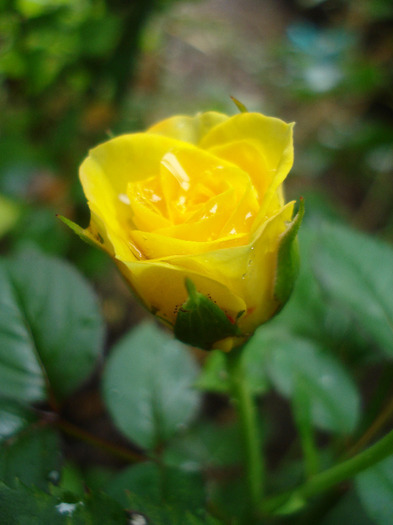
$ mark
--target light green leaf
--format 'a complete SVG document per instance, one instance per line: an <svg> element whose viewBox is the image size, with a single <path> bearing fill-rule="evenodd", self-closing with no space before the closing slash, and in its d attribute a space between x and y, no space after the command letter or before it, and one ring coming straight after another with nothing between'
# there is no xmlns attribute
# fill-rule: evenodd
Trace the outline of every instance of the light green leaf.
<svg viewBox="0 0 393 525"><path fill-rule="evenodd" d="M205 391L223 393L230 393L231 389L231 385L228 376L225 354L222 351L216 350L210 353L205 362L202 372L196 384L197 387ZM256 395L264 393L268 390L268 384L264 369L260 366L259 357L253 353L244 350L244 362L245 372L251 392Z"/></svg>
<svg viewBox="0 0 393 525"><path fill-rule="evenodd" d="M74 269L64 262L41 254L35 250L23 251L16 257L0 261L0 393L16 399L33 402L47 399L48 395L52 395L59 400L63 399L78 387L92 371L101 352L103 340L103 325L95 296L86 282Z"/></svg>
<svg viewBox="0 0 393 525"><path fill-rule="evenodd" d="M361 501L369 516L377 525L391 525L393 514L393 456L391 456L358 475L355 479L356 489Z"/></svg>
<svg viewBox="0 0 393 525"><path fill-rule="evenodd" d="M114 347L107 363L103 379L103 395L110 413L119 429L129 438L143 448L152 449L175 434L177 430L187 425L195 415L199 405L200 395L193 387L198 373L197 365L186 348L153 323L146 323L133 330Z"/></svg>
<svg viewBox="0 0 393 525"><path fill-rule="evenodd" d="M351 314L365 333L389 356L393 357L393 248L379 240L338 224L330 224L323 227L319 236L315 259L315 271L326 292L342 304Z"/></svg>
<svg viewBox="0 0 393 525"><path fill-rule="evenodd" d="M273 327L264 326L260 328L247 345L246 350L260 356L260 366L265 367L268 376L277 390L286 397L292 398L295 392L297 382L301 380L309 395L311 407L311 415L315 425L324 430L342 434L351 433L356 427L360 412L360 399L353 381L339 361L322 349L316 342L286 333Z"/></svg>
<svg viewBox="0 0 393 525"><path fill-rule="evenodd" d="M13 201L0 195L0 238L8 232L16 223L20 215L20 207Z"/></svg>

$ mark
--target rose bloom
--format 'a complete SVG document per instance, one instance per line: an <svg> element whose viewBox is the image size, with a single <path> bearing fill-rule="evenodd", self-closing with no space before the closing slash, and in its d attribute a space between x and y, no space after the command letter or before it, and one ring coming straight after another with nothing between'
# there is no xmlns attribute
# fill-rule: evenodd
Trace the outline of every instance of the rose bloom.
<svg viewBox="0 0 393 525"><path fill-rule="evenodd" d="M292 218L294 202L284 203L282 184L293 164L292 124L257 113L242 113L231 117L215 112L207 112L193 116L175 116L162 121L142 133L126 134L110 140L91 150L80 169L80 178L91 213L90 227L78 233L107 252L114 260L135 294L150 311L173 328L179 311L188 297L185 280L191 280L197 291L215 303L232 323L237 323L241 336L215 342L210 346L227 350L248 338L259 325L271 318L282 305L274 293L279 243Z"/></svg>

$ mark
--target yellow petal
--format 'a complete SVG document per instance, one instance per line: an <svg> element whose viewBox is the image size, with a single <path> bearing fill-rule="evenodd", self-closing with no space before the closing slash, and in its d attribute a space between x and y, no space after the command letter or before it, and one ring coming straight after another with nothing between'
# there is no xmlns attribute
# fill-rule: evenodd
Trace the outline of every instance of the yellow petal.
<svg viewBox="0 0 393 525"><path fill-rule="evenodd" d="M201 142L201 148L212 149L237 141L246 141L258 148L265 162L268 173L268 180L271 181L267 189L261 205L260 215L264 216L271 200L286 177L293 164L293 124L288 124L278 119L255 113L242 113L231 118L212 129Z"/></svg>
<svg viewBox="0 0 393 525"><path fill-rule="evenodd" d="M276 215L269 220L266 224L260 235L251 246L251 252L246 272L242 276L242 280L244 284L244 295L241 295L244 299L248 306L247 314L240 319L239 325L243 331L252 333L259 325L271 318L278 306L278 304L273 295L275 274L277 263L277 255L280 238L286 230L293 213L294 202L290 202Z"/></svg>
<svg viewBox="0 0 393 525"><path fill-rule="evenodd" d="M232 117L211 129L201 141L200 147L207 149L238 141L246 141L256 145L262 152L268 170L276 170L281 163L285 160L288 172L293 162L292 124L288 124L279 119L262 115L258 113L242 113Z"/></svg>
<svg viewBox="0 0 393 525"><path fill-rule="evenodd" d="M245 140L239 140L219 145L209 148L209 151L215 155L228 161L239 167L248 174L258 194L258 197L261 202L272 179L272 172L268 170L264 156L260 148L253 143Z"/></svg>
<svg viewBox="0 0 393 525"><path fill-rule="evenodd" d="M117 137L102 144L90 151L88 156L80 167L80 178L88 200L93 201L107 199L115 199L116 204L123 199L127 192L128 182L142 180L158 174L161 160L165 153L174 148L183 146L177 140L146 133L136 133ZM109 190L109 195L104 193Z"/></svg>
<svg viewBox="0 0 393 525"><path fill-rule="evenodd" d="M204 113L200 113L193 117L182 115L172 117L164 120L152 126L148 129L148 133L153 133L158 134L194 144L197 145L204 136L214 127L228 119L228 116L217 112L208 112Z"/></svg>
<svg viewBox="0 0 393 525"><path fill-rule="evenodd" d="M240 318L239 326L246 331L253 331L257 325L267 320L277 308L278 304L273 297L274 275L279 237L286 230L287 222L291 219L294 203L292 202L281 209L279 213L266 222L260 236L251 244L191 256L177 257L168 257L165 261L185 271L191 271L197 274L206 276L213 281L221 283L242 299L247 306L247 313Z"/></svg>
<svg viewBox="0 0 393 525"><path fill-rule="evenodd" d="M185 240L161 235L156 232L152 233L133 230L130 235L133 243L143 255L147 259L159 259L169 257L176 255L194 255L227 248L244 245L249 238L248 234L233 235L220 238L214 241L206 242L192 241L188 239Z"/></svg>

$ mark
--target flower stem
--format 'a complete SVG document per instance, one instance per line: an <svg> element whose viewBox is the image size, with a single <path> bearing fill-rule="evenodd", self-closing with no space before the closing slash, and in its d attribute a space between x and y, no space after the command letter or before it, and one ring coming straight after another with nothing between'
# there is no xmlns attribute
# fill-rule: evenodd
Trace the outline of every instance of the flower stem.
<svg viewBox="0 0 393 525"><path fill-rule="evenodd" d="M231 387L231 395L237 410L241 428L245 452L247 481L251 505L255 511L260 504L264 488L264 468L260 437L255 402L249 386L245 373L242 346L226 354L226 361Z"/></svg>
<svg viewBox="0 0 393 525"><path fill-rule="evenodd" d="M263 513L270 513L293 501L303 501L329 489L335 485L351 478L357 474L370 467L392 454L393 450L393 430L384 437L364 451L353 457L321 473L317 474L295 490L289 491L267 499L259 506Z"/></svg>
<svg viewBox="0 0 393 525"><path fill-rule="evenodd" d="M124 447L108 442L105 440L97 437L85 430L80 428L73 424L60 418L55 421L56 426L65 433L71 436L103 450L119 458L131 463L146 461L148 459L144 454L136 452Z"/></svg>
<svg viewBox="0 0 393 525"><path fill-rule="evenodd" d="M306 385L300 378L295 385L295 389L292 401L293 414L298 431L304 458L306 478L310 478L318 472L319 464L318 453L315 444L314 430L313 428L311 414L311 404Z"/></svg>

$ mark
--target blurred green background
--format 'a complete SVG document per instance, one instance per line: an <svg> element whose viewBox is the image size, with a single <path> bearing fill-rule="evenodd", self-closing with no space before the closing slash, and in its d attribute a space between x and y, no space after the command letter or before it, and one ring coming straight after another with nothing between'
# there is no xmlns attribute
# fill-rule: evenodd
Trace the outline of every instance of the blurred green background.
<svg viewBox="0 0 393 525"><path fill-rule="evenodd" d="M142 315L106 257L84 245L54 217L60 213L86 227L89 217L77 175L79 166L89 148L115 134L139 130L166 116L212 109L235 114L237 110L229 98L232 94L250 109L295 122L295 164L287 186L288 197L305 196L309 222L319 215L338 215L362 229L392 240L393 234L393 126L393 5L391 0L196 0L192 1L170 0L0 0L0 245L3 253L34 242L46 252L67 257L95 282L100 289L110 329L115 335Z"/></svg>

